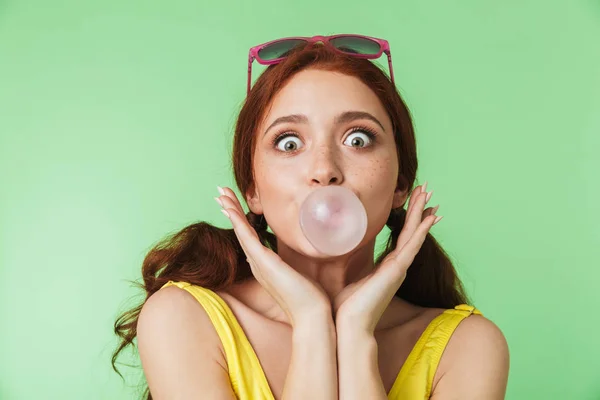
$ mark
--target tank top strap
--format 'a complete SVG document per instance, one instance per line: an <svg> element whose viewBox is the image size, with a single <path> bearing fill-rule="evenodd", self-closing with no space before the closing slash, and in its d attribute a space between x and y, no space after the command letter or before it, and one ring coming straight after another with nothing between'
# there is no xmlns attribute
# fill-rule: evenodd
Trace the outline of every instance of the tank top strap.
<svg viewBox="0 0 600 400"><path fill-rule="evenodd" d="M233 390L237 397L241 399L274 399L269 385L259 360L243 330L229 306L219 295L210 289L184 282L168 281L161 289L170 286L176 286L190 293L203 307L210 319L220 339L223 346L229 371L229 375Z"/></svg>
<svg viewBox="0 0 600 400"><path fill-rule="evenodd" d="M475 307L470 305L465 304L456 305L454 309L446 310L447 313L452 314L457 314L464 315L464 317L467 317L472 314L483 315L482 312Z"/></svg>
<svg viewBox="0 0 600 400"><path fill-rule="evenodd" d="M430 398L434 377L443 353L452 335L462 320L473 314L483 315L478 309L473 306L465 304L461 304L446 310L431 321L420 337L407 358L390 391L388 399L393 400L405 398L418 399L426 399Z"/></svg>

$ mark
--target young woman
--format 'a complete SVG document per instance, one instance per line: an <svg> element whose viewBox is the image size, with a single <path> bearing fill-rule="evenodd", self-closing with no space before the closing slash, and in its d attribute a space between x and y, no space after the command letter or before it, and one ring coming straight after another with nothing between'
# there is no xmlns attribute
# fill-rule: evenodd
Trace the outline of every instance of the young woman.
<svg viewBox="0 0 600 400"><path fill-rule="evenodd" d="M237 186L250 211L246 215L236 194L229 188L220 188L216 199L234 229L221 229L202 222L187 227L155 247L142 262L146 302L118 318L114 328L123 340L112 360L137 337L137 346L149 389L148 399L394 399L401 400L504 399L509 365L508 346L500 329L469 303L451 261L428 230L442 218L435 215L439 207L426 207L432 192L426 192L426 183L413 189L417 171L416 143L410 113L395 87L388 42L384 40L356 35L281 39L251 48L248 72L248 96L237 121L233 149L233 165ZM327 258L315 250L303 235L298 222L300 204L312 190L327 185L338 185L352 190L363 203L369 219L365 237L354 250L341 256ZM375 240L385 224L392 232L382 253L375 256ZM250 91L252 60L269 65ZM370 60L385 53L389 59L390 79Z"/></svg>

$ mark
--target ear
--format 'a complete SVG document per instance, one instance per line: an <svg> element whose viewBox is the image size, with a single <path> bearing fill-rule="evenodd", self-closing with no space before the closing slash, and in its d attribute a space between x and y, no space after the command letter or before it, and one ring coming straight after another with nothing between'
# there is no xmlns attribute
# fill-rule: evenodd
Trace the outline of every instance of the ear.
<svg viewBox="0 0 600 400"><path fill-rule="evenodd" d="M260 201L260 197L256 189L254 184L251 184L246 194L246 200L249 208L252 213L259 215L263 214L263 210L262 205Z"/></svg>
<svg viewBox="0 0 600 400"><path fill-rule="evenodd" d="M405 190L399 189L401 188L396 188L393 199L392 208L396 209L402 207L406 201L408 197L409 191L408 186Z"/></svg>

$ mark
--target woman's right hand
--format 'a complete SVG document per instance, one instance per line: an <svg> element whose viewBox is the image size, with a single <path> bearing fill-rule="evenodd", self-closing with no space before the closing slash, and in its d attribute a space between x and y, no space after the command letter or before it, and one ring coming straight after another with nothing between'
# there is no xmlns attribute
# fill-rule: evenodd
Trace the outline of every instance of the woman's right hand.
<svg viewBox="0 0 600 400"><path fill-rule="evenodd" d="M318 284L301 274L286 263L274 252L262 244L255 229L250 225L234 192L228 188L223 188L223 194L215 198L224 209L232 224L234 231L250 265L253 275L261 285L278 303L286 313L293 327L301 321L309 321L315 316L321 315L325 312L331 314L331 303L325 292Z"/></svg>

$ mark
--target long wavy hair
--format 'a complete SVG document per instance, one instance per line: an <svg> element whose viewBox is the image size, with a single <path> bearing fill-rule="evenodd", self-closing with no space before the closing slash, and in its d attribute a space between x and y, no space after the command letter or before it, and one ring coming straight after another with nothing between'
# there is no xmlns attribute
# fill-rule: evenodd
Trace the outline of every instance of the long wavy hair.
<svg viewBox="0 0 600 400"><path fill-rule="evenodd" d="M356 58L336 52L327 46L306 44L292 49L285 60L278 64L269 66L257 80L241 109L236 125L233 143L232 164L236 183L240 193L246 194L253 183L253 151L255 147L257 128L275 95L296 73L308 68L337 72L357 78L372 89L386 109L392 122L399 163L398 187L402 189L413 188L418 166L416 144L411 114L399 93L386 74L375 64L368 60ZM145 298L142 303L120 315L113 326L120 341L112 356L112 368L122 376L116 365L120 353L129 346L135 347L138 317L146 300L169 281L184 281L216 291L252 277L250 266L233 230L219 228L205 222L197 222L165 238L153 247L143 260L142 269L143 287ZM425 307L450 308L469 301L462 284L450 259L430 232L414 260L396 296L414 304ZM383 251L376 257L375 265L379 264L395 247L406 218L406 210L402 207L392 210L386 223L391 231ZM249 211L246 216L258 234L262 243L277 253L276 235L268 231L266 219ZM151 400L152 396L146 386L144 398Z"/></svg>

